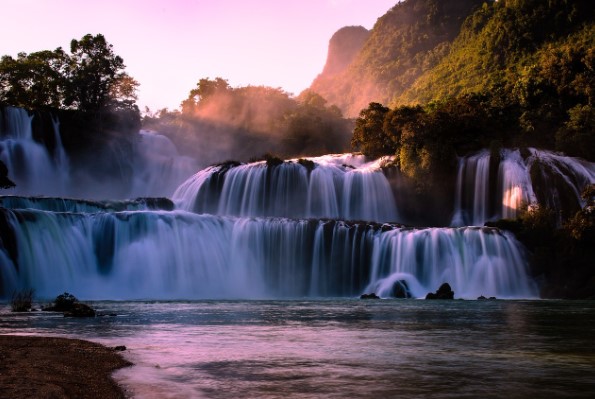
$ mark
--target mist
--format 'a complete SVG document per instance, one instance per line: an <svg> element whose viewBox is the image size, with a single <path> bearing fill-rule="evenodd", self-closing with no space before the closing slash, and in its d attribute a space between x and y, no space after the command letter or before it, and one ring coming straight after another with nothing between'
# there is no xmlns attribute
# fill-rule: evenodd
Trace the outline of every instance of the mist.
<svg viewBox="0 0 595 399"><path fill-rule="evenodd" d="M215 80L202 79L182 104L182 110L171 112L163 110L153 115L146 115L143 121L143 128L159 132L172 140L181 154L195 158L201 167L230 160L245 162L262 158L263 154L272 154L281 158L312 156L349 151L352 128L352 121L343 118L337 107L327 105L325 99L313 92L307 91L295 98L280 89L261 86L230 88L225 80L219 78Z"/></svg>

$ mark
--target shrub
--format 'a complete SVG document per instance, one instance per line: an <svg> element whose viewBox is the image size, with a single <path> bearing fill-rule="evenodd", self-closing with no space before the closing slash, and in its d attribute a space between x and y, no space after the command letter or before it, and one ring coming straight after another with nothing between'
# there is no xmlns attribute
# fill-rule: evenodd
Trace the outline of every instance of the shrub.
<svg viewBox="0 0 595 399"><path fill-rule="evenodd" d="M27 312L31 310L32 306L32 302L34 291L35 290L30 289L22 291L13 293L11 301L11 308L13 312Z"/></svg>

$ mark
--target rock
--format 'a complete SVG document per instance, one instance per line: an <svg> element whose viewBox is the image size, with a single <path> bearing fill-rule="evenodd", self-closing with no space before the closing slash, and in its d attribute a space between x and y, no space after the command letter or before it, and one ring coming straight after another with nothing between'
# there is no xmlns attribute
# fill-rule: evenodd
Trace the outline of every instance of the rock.
<svg viewBox="0 0 595 399"><path fill-rule="evenodd" d="M95 317L95 310L88 305L81 303L76 302L78 303L73 304L70 311L65 312L64 315L66 317Z"/></svg>
<svg viewBox="0 0 595 399"><path fill-rule="evenodd" d="M478 297L477 300L486 300L488 299L484 296L482 295Z"/></svg>
<svg viewBox="0 0 595 399"><path fill-rule="evenodd" d="M360 299L379 299L381 298L374 293L370 293L368 294L362 294L360 297Z"/></svg>
<svg viewBox="0 0 595 399"><path fill-rule="evenodd" d="M392 291L391 293L393 297L397 298L401 298L405 299L413 297L412 296L409 290L408 283L404 280L398 280L393 284Z"/></svg>
<svg viewBox="0 0 595 399"><path fill-rule="evenodd" d="M73 295L66 292L57 296L52 305L48 306L42 308L43 311L47 311L66 312L70 311L74 305L79 300Z"/></svg>
<svg viewBox="0 0 595 399"><path fill-rule="evenodd" d="M454 299L454 293L448 283L443 283L436 292L437 293L428 293L426 297L426 299Z"/></svg>
<svg viewBox="0 0 595 399"><path fill-rule="evenodd" d="M123 351L127 350L126 346L122 345L118 346L114 346L116 347L112 348L116 351Z"/></svg>

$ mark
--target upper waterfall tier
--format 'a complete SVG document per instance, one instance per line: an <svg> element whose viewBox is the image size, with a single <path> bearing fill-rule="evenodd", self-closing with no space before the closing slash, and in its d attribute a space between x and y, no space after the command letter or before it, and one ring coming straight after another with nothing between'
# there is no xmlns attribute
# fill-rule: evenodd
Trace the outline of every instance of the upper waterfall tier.
<svg viewBox="0 0 595 399"><path fill-rule="evenodd" d="M179 208L195 212L239 216L275 216L297 218L332 218L350 220L362 220L382 222L396 222L399 218L394 197L389 183L381 169L382 160L367 162L363 155L342 154L288 161L270 166L264 161L245 164L231 163L210 167L194 175L177 189L173 198Z"/></svg>
<svg viewBox="0 0 595 399"><path fill-rule="evenodd" d="M372 290L383 296L395 296L395 285L406 288L407 295L422 297L448 280L457 297L475 298L481 295L509 298L535 297L537 292L527 273L522 246L511 236L493 228L446 228L408 229L393 225L308 220L241 218L201 215L180 211L155 211L72 213L0 208L0 296L7 296L16 290L33 288L39 298L50 298L63 291L76 292L78 297L90 299L183 298L257 298L355 296Z"/></svg>

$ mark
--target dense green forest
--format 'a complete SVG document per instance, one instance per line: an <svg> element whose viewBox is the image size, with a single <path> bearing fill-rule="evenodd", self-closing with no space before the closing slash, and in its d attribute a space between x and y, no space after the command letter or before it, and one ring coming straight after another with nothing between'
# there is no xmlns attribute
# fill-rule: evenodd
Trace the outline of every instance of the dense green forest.
<svg viewBox="0 0 595 399"><path fill-rule="evenodd" d="M449 51L450 44L457 36L464 21L473 11L481 6L484 0L464 0L452 1L430 0L407 0L398 3L384 15L379 18L360 51L353 59L350 65L340 73L333 74L324 72L313 82L311 89L317 92L330 102L339 106L346 116L353 117L370 102L388 104L397 93L401 93L412 85L420 75L434 67ZM328 59L332 60L334 56L330 47Z"/></svg>
<svg viewBox="0 0 595 399"><path fill-rule="evenodd" d="M408 89L393 91L391 107L374 102L361 111L356 121L352 143L354 148L369 156L396 155L396 164L420 189L443 181L444 174L453 173L457 157L484 148L495 150L503 146L516 147L532 146L560 151L572 156L579 156L591 161L595 161L595 112L593 108L595 81L595 12L589 1L537 0L485 2L463 22L460 33L452 43L442 60L419 77ZM407 0L391 10L389 14L418 5L430 10L433 0ZM380 19L376 28L386 23L387 19ZM432 18L450 18L439 13Z"/></svg>

